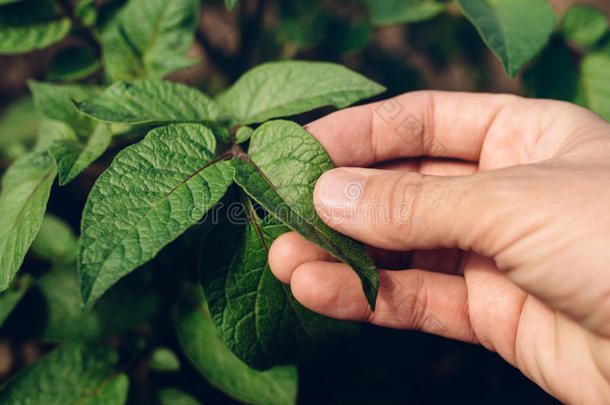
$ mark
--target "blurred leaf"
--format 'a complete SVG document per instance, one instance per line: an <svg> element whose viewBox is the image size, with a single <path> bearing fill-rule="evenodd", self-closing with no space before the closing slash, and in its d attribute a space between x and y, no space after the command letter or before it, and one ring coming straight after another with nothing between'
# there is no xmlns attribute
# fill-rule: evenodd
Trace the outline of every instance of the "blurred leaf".
<svg viewBox="0 0 610 405"><path fill-rule="evenodd" d="M174 389L165 389L158 392L157 396L158 396L159 405L201 405L200 402L185 392Z"/></svg>
<svg viewBox="0 0 610 405"><path fill-rule="evenodd" d="M50 119L64 122L74 129L79 136L88 137L93 131L97 123L90 118L79 113L73 105L72 100L81 101L88 99L99 93L97 88L78 85L63 85L31 81L30 80L29 85L33 95L36 107L41 114Z"/></svg>
<svg viewBox="0 0 610 405"><path fill-rule="evenodd" d="M290 121L277 120L267 122L256 129L251 139L248 152L249 160L233 159L231 165L235 170L235 182L268 211L309 241L318 245L335 257L350 266L360 278L363 290L370 306L374 311L379 281L379 274L374 264L361 243L341 234L330 227L318 216L313 203L313 189L318 178L326 171L334 167L328 154L316 139L299 125Z"/></svg>
<svg viewBox="0 0 610 405"><path fill-rule="evenodd" d="M77 101L75 105L80 112L100 121L133 125L142 124L161 124L177 122L208 122L226 118L222 109L215 101L196 89L177 83L161 80L141 80L131 83L121 82L113 84L98 96L90 99Z"/></svg>
<svg viewBox="0 0 610 405"><path fill-rule="evenodd" d="M376 25L388 25L424 21L433 18L444 10L444 4L435 1L417 0L367 0L370 13L371 21Z"/></svg>
<svg viewBox="0 0 610 405"><path fill-rule="evenodd" d="M56 141L71 140L76 138L76 133L69 125L63 122L49 119L45 119L40 123L38 138L33 151L40 152L47 151Z"/></svg>
<svg viewBox="0 0 610 405"><path fill-rule="evenodd" d="M32 153L22 156L7 170L2 179L2 189L0 197L0 291L6 290L19 269L27 251L38 233L41 225L52 185L57 173L53 160L47 153Z"/></svg>
<svg viewBox="0 0 610 405"><path fill-rule="evenodd" d="M216 227L212 236L206 241L203 249L200 276L213 320L220 336L230 350L250 366L259 369L266 369L274 365L293 363L310 357L315 349L330 342L333 337L350 335L359 330L359 325L330 319L314 313L300 305L293 297L289 286L283 284L274 277L270 270L267 257L269 247L275 238L290 229L270 216L260 221L249 203L245 205L247 212ZM248 223L245 227L239 224Z"/></svg>
<svg viewBox="0 0 610 405"><path fill-rule="evenodd" d="M585 5L574 5L566 11L561 21L560 26L561 31L565 37L578 43L585 46L593 46L605 34L608 28L608 23L607 18L602 12L595 8Z"/></svg>
<svg viewBox="0 0 610 405"><path fill-rule="evenodd" d="M32 245L32 250L39 256L56 264L66 264L74 262L76 258L76 244L77 240L75 235L71 228L61 219L51 214L46 214L39 232Z"/></svg>
<svg viewBox="0 0 610 405"><path fill-rule="evenodd" d="M483 40L487 45L501 60L508 75L514 77L521 67L539 52L547 42L554 28L555 18L552 9L546 0L457 0L465 15L477 29Z"/></svg>
<svg viewBox="0 0 610 405"><path fill-rule="evenodd" d="M183 56L193 42L199 10L199 0L129 0L125 6L108 22L102 27L103 62L106 70L113 80L133 80L139 78L160 78L174 71L200 63L195 60L188 59Z"/></svg>
<svg viewBox="0 0 610 405"><path fill-rule="evenodd" d="M70 32L71 23L69 18L63 18L58 15L57 8L51 0L24 0L0 7L0 54L9 54L26 52L43 48L60 41Z"/></svg>
<svg viewBox="0 0 610 405"><path fill-rule="evenodd" d="M581 67L581 73L585 96L587 100L588 107L606 120L610 122L610 55L603 53L595 53L587 56L583 61Z"/></svg>
<svg viewBox="0 0 610 405"><path fill-rule="evenodd" d="M208 311L202 302L199 307L190 307L183 303L177 308L175 320L179 342L186 355L195 366L208 381L232 397L248 403L264 405L284 405L296 403L297 385L297 371L295 367L287 366L278 367L262 372L249 367L238 359L223 343L218 337Z"/></svg>
<svg viewBox="0 0 610 405"><path fill-rule="evenodd" d="M150 283L146 278L147 274L135 274L121 282L106 295L90 310L82 310L79 283L74 265L55 268L41 278L25 297L11 319L11 329L16 335L54 342L103 339L118 336L132 329L154 315L158 304L158 298Z"/></svg>
<svg viewBox="0 0 610 405"><path fill-rule="evenodd" d="M259 123L275 117L294 115L327 105L343 108L360 100L371 97L385 91L384 87L340 65L322 62L284 61L266 63L258 66L245 73L238 81L217 99L233 113L236 120L242 124Z"/></svg>
<svg viewBox="0 0 610 405"><path fill-rule="evenodd" d="M225 0L225 4L228 10L232 11L235 7L237 3L237 0Z"/></svg>
<svg viewBox="0 0 610 405"><path fill-rule="evenodd" d="M1 327L13 310L21 300L34 280L29 276L26 275L14 281L12 286L7 290L0 293L0 325Z"/></svg>
<svg viewBox="0 0 610 405"><path fill-rule="evenodd" d="M107 124L100 123L93 132L85 145L76 138L55 141L49 148L49 152L55 159L59 174L59 184L64 185L70 182L106 151L112 139L112 134Z"/></svg>
<svg viewBox="0 0 610 405"><path fill-rule="evenodd" d="M22 0L0 0L0 5L2 5L14 3L21 1L24 1Z"/></svg>
<svg viewBox="0 0 610 405"><path fill-rule="evenodd" d="M278 26L274 30L275 35L282 46L290 45L295 47L297 50L310 48L322 39L331 21L331 15L326 7L319 2L314 2L306 0L292 0L291 2L280 2L280 17Z"/></svg>
<svg viewBox="0 0 610 405"><path fill-rule="evenodd" d="M84 26L91 26L95 25L97 18L97 10L95 7L95 0L79 0L75 7L75 14L77 18L81 21Z"/></svg>
<svg viewBox="0 0 610 405"><path fill-rule="evenodd" d="M26 96L19 99L8 106L2 113L0 117L0 156L5 156L10 159L15 159L25 154L34 143L40 121L39 116L35 109L33 101L31 97Z"/></svg>
<svg viewBox="0 0 610 405"><path fill-rule="evenodd" d="M100 390L105 391L104 386L114 380L109 379L118 362L118 354L111 348L100 343L92 345L74 344L62 346L21 371L6 384L0 391L0 403L15 405L63 405L81 403L85 403L97 395Z"/></svg>
<svg viewBox="0 0 610 405"><path fill-rule="evenodd" d="M89 47L83 46L75 46L63 49L55 55L50 65L47 75L47 80L64 81L75 81L89 76L97 71L101 65L94 50Z"/></svg>
<svg viewBox="0 0 610 405"><path fill-rule="evenodd" d="M203 214L223 196L232 182L230 169L226 162L213 163L216 142L211 130L201 124L176 124L153 129L142 141L120 151L109 168L98 178L89 196L83 212L77 258L83 301L88 307L120 278L151 259L166 245L175 239L200 220Z"/></svg>
<svg viewBox="0 0 610 405"><path fill-rule="evenodd" d="M367 20L359 19L340 27L333 36L337 48L340 53L344 53L358 51L365 47L369 43L373 30L373 29Z"/></svg>
<svg viewBox="0 0 610 405"><path fill-rule="evenodd" d="M149 365L152 370L163 372L172 372L180 370L180 362L176 355L169 349L164 347L158 347L153 353Z"/></svg>
<svg viewBox="0 0 610 405"><path fill-rule="evenodd" d="M95 392L87 399L82 402L82 405L121 405L127 402L129 383L128 375L120 374L104 384L100 389Z"/></svg>

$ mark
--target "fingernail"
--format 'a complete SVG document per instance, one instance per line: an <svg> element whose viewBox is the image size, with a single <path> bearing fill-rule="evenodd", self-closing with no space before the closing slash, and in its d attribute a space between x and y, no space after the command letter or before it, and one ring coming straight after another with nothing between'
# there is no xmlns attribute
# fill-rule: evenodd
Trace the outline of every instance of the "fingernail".
<svg viewBox="0 0 610 405"><path fill-rule="evenodd" d="M344 218L354 213L360 198L364 191L365 177L356 170L344 168L332 170L323 174L317 182L315 190L315 199L316 209L327 217L334 218Z"/></svg>

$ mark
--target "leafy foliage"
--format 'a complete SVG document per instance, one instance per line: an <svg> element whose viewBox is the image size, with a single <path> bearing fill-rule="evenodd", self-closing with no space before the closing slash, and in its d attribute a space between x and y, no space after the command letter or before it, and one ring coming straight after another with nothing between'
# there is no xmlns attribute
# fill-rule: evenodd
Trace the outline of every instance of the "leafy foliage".
<svg viewBox="0 0 610 405"><path fill-rule="evenodd" d="M403 23L423 21L434 17L440 13L444 7L442 3L434 1L418 0L381 0L383 1L367 0L369 8L372 22L377 25L387 25Z"/></svg>

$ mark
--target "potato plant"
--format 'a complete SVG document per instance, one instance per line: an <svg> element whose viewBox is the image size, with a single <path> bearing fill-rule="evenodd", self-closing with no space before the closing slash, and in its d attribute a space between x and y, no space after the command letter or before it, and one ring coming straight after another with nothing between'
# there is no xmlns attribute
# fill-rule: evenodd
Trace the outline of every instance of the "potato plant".
<svg viewBox="0 0 610 405"><path fill-rule="evenodd" d="M43 346L44 355L15 374L0 388L0 404L121 404L125 403L196 404L208 391L169 388L139 381L143 370L163 375L180 372L186 359L201 379L230 397L254 404L293 404L298 398L298 367L332 343L358 335L361 325L329 319L301 307L288 288L272 276L267 260L269 245L281 234L292 229L351 267L360 278L364 295L374 311L379 279L375 265L360 243L334 231L319 218L313 206L313 189L318 177L334 165L318 141L299 124L304 113L322 108L342 108L384 93L385 87L338 63L286 58L286 49L311 49L333 27L342 26L335 46L349 53L367 46L373 27L410 23L427 24L444 14L468 20L511 78L530 62L519 76L528 95L574 101L610 119L610 43L607 18L593 7L574 6L557 22L549 4L545 0L359 1L352 6L367 13L343 25L331 22L322 3L295 1L278 5L280 21L272 37L292 45L263 63L249 63L246 52L237 59L221 58L217 63L233 81L212 97L194 86L167 79L201 62L186 55L196 37L199 42L198 22L208 3L197 0L135 0L102 2L91 0L0 0L0 53L10 55L34 52L56 46L44 79L29 80L30 94L8 105L0 120L0 155L4 164L0 198L0 326L13 339L32 339ZM67 220L47 212L47 205L62 206L64 188L81 192L83 203L78 236ZM242 11L247 7L237 0L225 0L227 10ZM243 23L257 25L256 16ZM168 348L174 338L179 348Z"/></svg>

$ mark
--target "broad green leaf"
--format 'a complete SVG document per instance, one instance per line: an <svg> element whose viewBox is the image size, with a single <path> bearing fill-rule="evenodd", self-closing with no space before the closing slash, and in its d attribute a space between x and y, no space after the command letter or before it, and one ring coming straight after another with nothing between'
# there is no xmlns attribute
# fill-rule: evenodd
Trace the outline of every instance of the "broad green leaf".
<svg viewBox="0 0 610 405"><path fill-rule="evenodd" d="M581 73L585 96L589 108L606 120L610 122L610 55L603 53L595 53L587 56L583 61L581 67Z"/></svg>
<svg viewBox="0 0 610 405"><path fill-rule="evenodd" d="M237 3L237 0L225 0L225 4L228 10L230 10L230 11L234 9Z"/></svg>
<svg viewBox="0 0 610 405"><path fill-rule="evenodd" d="M213 162L216 143L211 131L201 124L177 124L154 129L142 141L123 150L118 154L107 171L98 178L89 196L83 212L77 259L84 305L90 305L121 277L152 258L167 244L175 239L192 225L198 222L202 215L222 197L231 183L231 171L227 162Z"/></svg>
<svg viewBox="0 0 610 405"><path fill-rule="evenodd" d="M200 277L212 317L220 336L230 350L248 365L257 369L265 369L278 364L290 364L306 358L317 348L330 342L333 337L351 335L358 330L358 325L330 319L314 313L300 305L291 294L290 287L281 283L272 275L267 259L269 247L275 238L289 229L270 216L260 221L250 204L246 204L247 214L230 223L220 224L206 243L203 250ZM247 217L247 226L239 226Z"/></svg>
<svg viewBox="0 0 610 405"><path fill-rule="evenodd" d="M555 18L551 8L546 0L457 0L465 15L475 27L488 47L500 58L508 75L514 77L521 67L539 52L547 42L554 28Z"/></svg>
<svg viewBox="0 0 610 405"><path fill-rule="evenodd" d="M90 118L79 113L74 106L72 100L80 101L88 99L98 93L97 88L88 87L77 85L63 85L30 81L29 85L33 95L36 107L41 114L50 119L64 122L74 129L78 135L86 137L93 132L97 123Z"/></svg>
<svg viewBox="0 0 610 405"><path fill-rule="evenodd" d="M271 118L294 115L320 107L330 105L341 108L383 92L385 88L359 74L340 65L322 62L283 61L262 64L247 72L230 88L219 97L219 101L229 109L238 123L246 124L263 122Z"/></svg>
<svg viewBox="0 0 610 405"><path fill-rule="evenodd" d="M289 366L276 367L266 371L258 371L249 367L238 359L223 343L217 336L215 327L203 302L200 307L193 307L183 304L178 307L175 318L176 328L180 345L188 358L208 381L230 396L247 403L265 405L286 405L295 403L297 391L297 371L295 367Z"/></svg>
<svg viewBox="0 0 610 405"><path fill-rule="evenodd" d="M82 402L82 405L122 405L127 402L129 383L128 375L120 374L108 381L96 391L87 399Z"/></svg>
<svg viewBox="0 0 610 405"><path fill-rule="evenodd" d="M21 265L26 253L39 231L43 218L52 185L57 173L53 160L47 153L31 153L20 158L7 170L2 179L2 190L0 196L0 291L6 290Z"/></svg>
<svg viewBox="0 0 610 405"><path fill-rule="evenodd" d="M607 32L608 26L608 19L600 10L586 5L574 5L565 12L560 24L560 29L565 37L585 46L593 46Z"/></svg>
<svg viewBox="0 0 610 405"><path fill-rule="evenodd" d="M147 124L158 124L178 122L206 122L218 120L223 118L223 112L220 106L213 100L196 89L177 83L161 80L140 80L132 83L122 82L116 83L108 88L99 96L83 101L75 102L76 108L81 112L99 121L132 125Z"/></svg>
<svg viewBox="0 0 610 405"><path fill-rule="evenodd" d="M158 347L153 353L149 364L150 368L156 371L167 372L171 372L180 370L180 362L176 355L169 349L164 347Z"/></svg>
<svg viewBox="0 0 610 405"><path fill-rule="evenodd" d="M74 264L55 267L46 274L32 287L11 319L11 330L20 336L52 342L105 339L123 334L132 329L153 316L158 307L158 297L145 273L137 272L122 280L94 305L92 309L83 310L81 302L79 282Z"/></svg>
<svg viewBox="0 0 610 405"><path fill-rule="evenodd" d="M97 71L102 66L94 50L89 47L83 46L73 46L59 51L54 57L49 67L47 75L47 80L64 81L74 81L88 77Z"/></svg>
<svg viewBox="0 0 610 405"><path fill-rule="evenodd" d="M40 121L39 117L31 97L26 96L19 99L7 107L0 116L0 156L4 156L10 159L15 159L27 153L34 143Z"/></svg>
<svg viewBox="0 0 610 405"><path fill-rule="evenodd" d="M118 355L113 349L103 344L97 343L92 345L78 344L65 345L53 351L17 374L0 390L0 403L15 405L60 405L85 403L107 384L118 361Z"/></svg>
<svg viewBox="0 0 610 405"><path fill-rule="evenodd" d="M0 54L6 54L21 53L43 48L60 41L67 35L71 27L71 23L69 18L59 16L55 4L49 0L24 0L0 7Z"/></svg>
<svg viewBox="0 0 610 405"><path fill-rule="evenodd" d="M367 0L371 21L376 25L388 25L424 21L434 17L443 11L444 5L436 1L418 0Z"/></svg>
<svg viewBox="0 0 610 405"><path fill-rule="evenodd" d="M13 310L21 300L32 283L33 279L28 276L24 276L14 282L11 288L0 293L0 325L1 327Z"/></svg>
<svg viewBox="0 0 610 405"><path fill-rule="evenodd" d="M182 391L175 389L165 389L157 392L157 398L160 405L201 405L200 402L188 394Z"/></svg>
<svg viewBox="0 0 610 405"><path fill-rule="evenodd" d="M199 0L130 0L102 29L103 61L106 70L114 80L133 80L139 78L160 78L172 72L199 63L183 56L193 42L199 10Z"/></svg>
<svg viewBox="0 0 610 405"><path fill-rule="evenodd" d="M365 295L371 308L374 310L379 280L378 272L362 244L337 232L324 223L317 214L313 202L313 192L316 181L324 172L334 167L330 157L314 137L297 124L289 121L276 120L266 123L256 129L251 139L248 154L250 161L234 159L230 162L235 170L235 181L253 198L281 221L310 241L322 247L332 255L350 266L360 277Z"/></svg>
<svg viewBox="0 0 610 405"><path fill-rule="evenodd" d="M64 185L70 182L106 151L112 139L112 134L107 124L100 123L96 128L89 138L86 144L84 144L76 138L56 141L49 147L49 152L55 159L59 174L59 184Z"/></svg>
<svg viewBox="0 0 610 405"><path fill-rule="evenodd" d="M34 147L34 152L48 152L49 149L55 142L76 139L76 133L69 125L61 121L45 119L39 125L38 138Z"/></svg>
<svg viewBox="0 0 610 405"><path fill-rule="evenodd" d="M32 245L32 250L39 256L56 264L65 264L74 262L76 258L76 247L77 239L69 225L54 215L48 214L44 217L42 225L38 234Z"/></svg>

